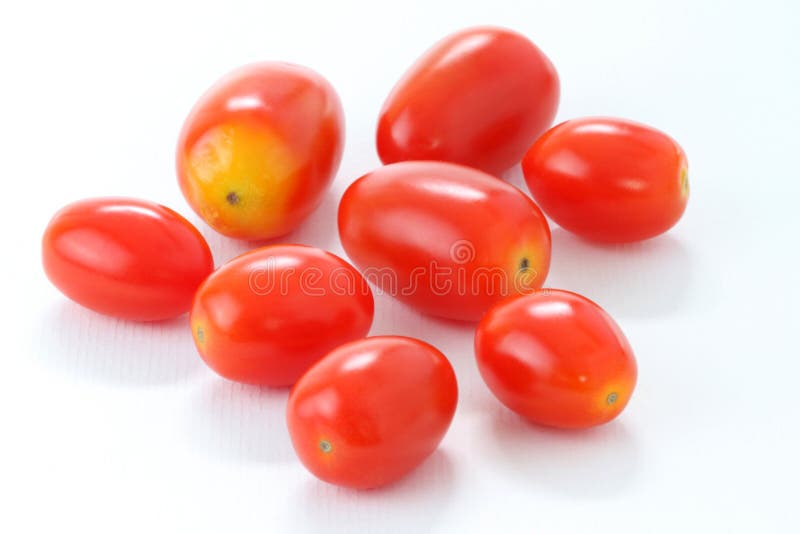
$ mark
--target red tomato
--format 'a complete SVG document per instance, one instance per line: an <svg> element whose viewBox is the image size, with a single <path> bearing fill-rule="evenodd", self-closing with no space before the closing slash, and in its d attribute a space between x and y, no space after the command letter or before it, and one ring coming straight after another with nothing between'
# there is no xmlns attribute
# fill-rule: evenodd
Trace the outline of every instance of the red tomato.
<svg viewBox="0 0 800 534"><path fill-rule="evenodd" d="M339 230L342 243L348 255L369 280L386 292L426 313L461 320L478 320L491 304L508 295L529 292L541 287L548 272L550 257L550 234L546 220L533 202L518 189L478 170L443 162L403 162L382 167L358 179L345 191L339 209Z"/></svg>
<svg viewBox="0 0 800 534"><path fill-rule="evenodd" d="M661 234L677 223L685 209L689 193L686 155L677 142L658 130L627 120L608 118L583 118L568 121L554 127L533 144L523 160L522 166L529 189L540 207L560 226L588 239L605 242L628 242L642 240Z"/></svg>
<svg viewBox="0 0 800 534"><path fill-rule="evenodd" d="M315 209L338 169L344 144L344 119L340 100L331 85L316 72L300 66L276 62L265 62L246 66L234 71L215 84L197 103L184 124L177 149L177 172L181 190L191 206L209 225L225 235L247 239L269 239L285 234L293 229Z"/></svg>
<svg viewBox="0 0 800 534"><path fill-rule="evenodd" d="M260 248L235 258L208 277L198 290L191 310L191 324L196 346L205 362L224 378L246 383L271 386L290 386L318 359L338 345L365 336L369 330L373 316L373 298L367 283L355 269L339 257L317 248L300 245L276 245Z"/></svg>
<svg viewBox="0 0 800 534"><path fill-rule="evenodd" d="M545 55L527 38L515 32L503 28L477 27L460 31L439 41L416 62L392 90L380 114L377 131L377 149L382 162L387 163L409 160L437 160L458 163L477 168L496 175L517 164L530 144L551 125L556 113L559 97L559 80L554 67Z"/></svg>
<svg viewBox="0 0 800 534"><path fill-rule="evenodd" d="M447 358L433 346L415 339L395 336L380 336L352 342L335 349L316 364L297 382L290 395L287 410L287 423L294 447L301 461L318 478L337 485L360 489L372 488L395 481L416 467L435 450L445 434L454 415L458 394L455 374Z"/></svg>
<svg viewBox="0 0 800 534"><path fill-rule="evenodd" d="M148 201L125 198L97 198L75 202L58 211L46 228L42 243L42 259L45 272L52 283L68 297L81 305L103 314L138 321L153 321L175 317L188 311L195 291L204 278L213 271L213 259L207 243L194 226L173 210Z"/></svg>
<svg viewBox="0 0 800 534"><path fill-rule="evenodd" d="M629 402L637 377L637 367L631 347L614 320L598 305L582 296L567 291L547 289L539 292L507 300L492 308L479 323L475 338L475 349L478 366L483 379L497 398L512 410L536 423L563 428L581 428L602 424L615 418Z"/></svg>

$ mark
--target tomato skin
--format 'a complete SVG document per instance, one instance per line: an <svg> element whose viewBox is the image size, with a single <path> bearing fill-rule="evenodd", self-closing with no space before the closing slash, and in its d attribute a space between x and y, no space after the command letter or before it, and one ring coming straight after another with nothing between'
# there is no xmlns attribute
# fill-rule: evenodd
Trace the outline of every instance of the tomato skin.
<svg viewBox="0 0 800 534"><path fill-rule="evenodd" d="M332 351L309 370L293 387L287 407L287 424L294 448L305 467L319 478L330 483L357 489L375 488L397 480L415 468L434 452L450 425L457 405L458 389L455 374L447 358L433 346L412 338L396 336L378 336L348 343Z"/></svg>
<svg viewBox="0 0 800 534"><path fill-rule="evenodd" d="M538 424L564 428L583 428L598 425L612 420L624 409L635 387L637 368L633 352L625 336L611 317L595 303L577 294L561 290L546 289L539 292L509 299L492 308L479 323L475 338L475 353L481 375L492 392L508 408Z"/></svg>
<svg viewBox="0 0 800 534"><path fill-rule="evenodd" d="M42 262L47 277L64 295L81 305L102 314L135 321L156 321L178 316L188 311L196 288L213 269L213 259L206 241L193 225L173 210L149 201L118 197L107 197L80 200L67 205L56 213L47 225L42 241Z"/></svg>
<svg viewBox="0 0 800 534"><path fill-rule="evenodd" d="M562 227L587 239L603 242L633 242L657 236L675 225L685 210L689 194L687 160L683 149L669 136L648 126L622 119L591 117L567 121L554 127L537 140L526 154L522 166L529 189L542 210Z"/></svg>
<svg viewBox="0 0 800 534"><path fill-rule="evenodd" d="M192 308L190 320L196 347L206 363L221 376L238 382L277 387L290 386L317 360L338 345L365 336L371 326L374 308L372 293L363 277L344 260L324 250L302 245L273 245L254 250L235 258L208 277L198 290Z"/></svg>
<svg viewBox="0 0 800 534"><path fill-rule="evenodd" d="M286 234L302 222L318 205L338 169L344 145L344 116L340 100L332 86L319 74L302 66L278 62L263 62L244 66L223 77L201 97L185 121L179 139L176 160L178 180L182 191L191 207L214 229L230 237L255 240L269 239Z"/></svg>
<svg viewBox="0 0 800 534"><path fill-rule="evenodd" d="M550 253L550 234L546 220L533 202L515 187L475 169L442 162L403 162L382 167L356 180L345 192L340 203L338 219L341 242L349 257L368 279L390 294L425 313L453 319L475 321L495 302L511 294L529 292L541 287L549 269Z"/></svg>
<svg viewBox="0 0 800 534"><path fill-rule="evenodd" d="M392 90L380 113L376 138L378 154L383 163L413 160L437 160L463 164L497 175L517 164L531 143L551 125L556 114L559 98L559 78L551 62L532 42L522 35L507 29L492 27L473 27L451 34L437 43L415 62Z"/></svg>

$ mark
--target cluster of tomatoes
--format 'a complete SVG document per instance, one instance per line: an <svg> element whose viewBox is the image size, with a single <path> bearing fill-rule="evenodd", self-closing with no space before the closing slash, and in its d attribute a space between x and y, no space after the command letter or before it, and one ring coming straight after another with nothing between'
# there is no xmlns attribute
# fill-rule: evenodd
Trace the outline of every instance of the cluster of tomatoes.
<svg viewBox="0 0 800 534"><path fill-rule="evenodd" d="M354 181L340 199L338 233L351 264L329 252L306 245L274 244L251 250L215 270L212 255L200 232L178 213L152 202L123 198L89 199L70 204L53 216L43 238L43 264L49 279L69 298L100 313L134 321L157 321L190 312L191 334L202 359L219 375L242 383L292 387L287 408L287 426L300 461L319 478L343 486L366 488L384 485L408 473L436 449L454 417L458 393L456 377L446 356L425 341L399 336L366 337L373 319L373 290L392 295L424 314L477 323L474 351L481 376L498 400L537 424L580 429L616 418L631 397L637 374L634 355L622 331L602 308L578 294L542 287L550 265L550 228L540 208L562 227L593 241L626 242L651 238L669 229L682 216L688 196L687 163L681 147L664 133L637 123L613 118L581 118L551 127L559 100L559 78L547 57L526 37L505 29L481 27L457 32L434 45L398 82L382 108L377 129L377 150L384 165ZM177 177L186 200L202 219L222 234L252 241L275 239L292 230L314 210L337 172L344 145L343 110L336 92L322 76L302 66L271 62L245 66L224 77L200 99L185 122L177 148ZM533 199L497 176L520 162Z"/></svg>

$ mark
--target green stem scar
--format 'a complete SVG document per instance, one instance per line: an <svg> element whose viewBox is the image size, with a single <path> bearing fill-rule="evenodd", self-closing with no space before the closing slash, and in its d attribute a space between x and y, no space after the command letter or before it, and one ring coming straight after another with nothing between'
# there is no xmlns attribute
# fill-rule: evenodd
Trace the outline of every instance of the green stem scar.
<svg viewBox="0 0 800 534"><path fill-rule="evenodd" d="M325 453L330 453L332 449L332 447L331 443L326 440L320 440L319 445L320 450Z"/></svg>
<svg viewBox="0 0 800 534"><path fill-rule="evenodd" d="M611 392L607 397L606 402L608 405L612 405L616 402L618 398L618 394L615 392Z"/></svg>
<svg viewBox="0 0 800 534"><path fill-rule="evenodd" d="M202 327L203 326L198 326L196 332L197 339L199 343L204 343L204 331Z"/></svg>
<svg viewBox="0 0 800 534"><path fill-rule="evenodd" d="M530 263L528 258L527 257L523 257L520 262L519 266L519 270L521 271L525 271L529 269L530 267Z"/></svg>
<svg viewBox="0 0 800 534"><path fill-rule="evenodd" d="M680 174L680 185L681 193L684 197L688 196L689 192L688 171L687 167L682 167Z"/></svg>
<svg viewBox="0 0 800 534"><path fill-rule="evenodd" d="M227 194L226 199L226 200L230 205L234 206L239 204L240 200L240 198L236 192L232 191Z"/></svg>

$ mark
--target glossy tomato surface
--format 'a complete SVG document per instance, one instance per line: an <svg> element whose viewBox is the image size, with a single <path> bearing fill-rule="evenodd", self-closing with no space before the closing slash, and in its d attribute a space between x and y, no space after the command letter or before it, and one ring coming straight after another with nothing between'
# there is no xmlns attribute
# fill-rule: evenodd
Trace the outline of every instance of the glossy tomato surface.
<svg viewBox="0 0 800 534"><path fill-rule="evenodd" d="M611 317L595 303L577 294L560 290L546 289L535 293L510 299L493 307L479 323L475 338L475 351L480 373L494 395L510 409L536 423L561 428L583 428L605 423L616 417L628 403L636 383L637 368L633 352L625 336Z"/></svg>
<svg viewBox="0 0 800 534"><path fill-rule="evenodd" d="M68 205L55 214L45 230L42 242L42 259L45 272L52 283L69 298L86 307L103 314L136 321L153 321L175 317L188 311L195 291L204 278L213 271L213 259L207 243L194 226L173 210L149 201L110 197L81 200Z"/></svg>
<svg viewBox="0 0 800 534"><path fill-rule="evenodd" d="M556 114L559 98L559 78L549 59L526 37L510 30L492 27L476 27L459 31L438 42L411 67L392 90L381 111L377 131L377 150L383 163L411 160L437 160L463 164L497 175L517 164L531 143L551 125Z"/></svg>
<svg viewBox="0 0 800 534"><path fill-rule="evenodd" d="M301 245L276 245L260 248L237 257L214 272L198 289L191 311L191 325L197 349L206 363L219 374L234 381L267 386L290 386L318 359L338 345L365 336L369 330L373 316L373 299L370 289L361 275L344 260L324 250Z"/></svg>
<svg viewBox="0 0 800 534"><path fill-rule="evenodd" d="M435 450L448 429L456 408L458 392L456 377L450 364L444 355L431 345L415 339L395 336L379 336L352 342L335 349L316 364L299 380L291 392L287 408L287 422L293 445L302 463L318 478L337 485L360 489L373 488L393 482L415 468Z"/></svg>
<svg viewBox="0 0 800 534"><path fill-rule="evenodd" d="M529 292L541 287L548 272L550 259L550 234L546 220L531 199L514 187L483 172L458 165L438 162L403 162L382 167L358 179L344 193L339 209L339 230L342 243L349 257L372 283L422 312L447 318L476 321L496 301L509 295Z"/></svg>
<svg viewBox="0 0 800 534"><path fill-rule="evenodd" d="M650 127L627 120L611 118L583 118L568 121L554 127L533 144L523 160L522 166L529 189L540 207L560 226L588 239L604 242L632 242L657 236L675 225L685 210L689 194L687 159L681 147L669 136Z"/></svg>
<svg viewBox="0 0 800 534"><path fill-rule="evenodd" d="M344 144L344 119L340 100L331 85L319 74L302 66L276 62L265 62L244 66L224 77L202 96L184 123L177 148L177 170L180 187L191 207L213 228L227 236L255 240L273 238L290 232L317 206L338 169Z"/></svg>

